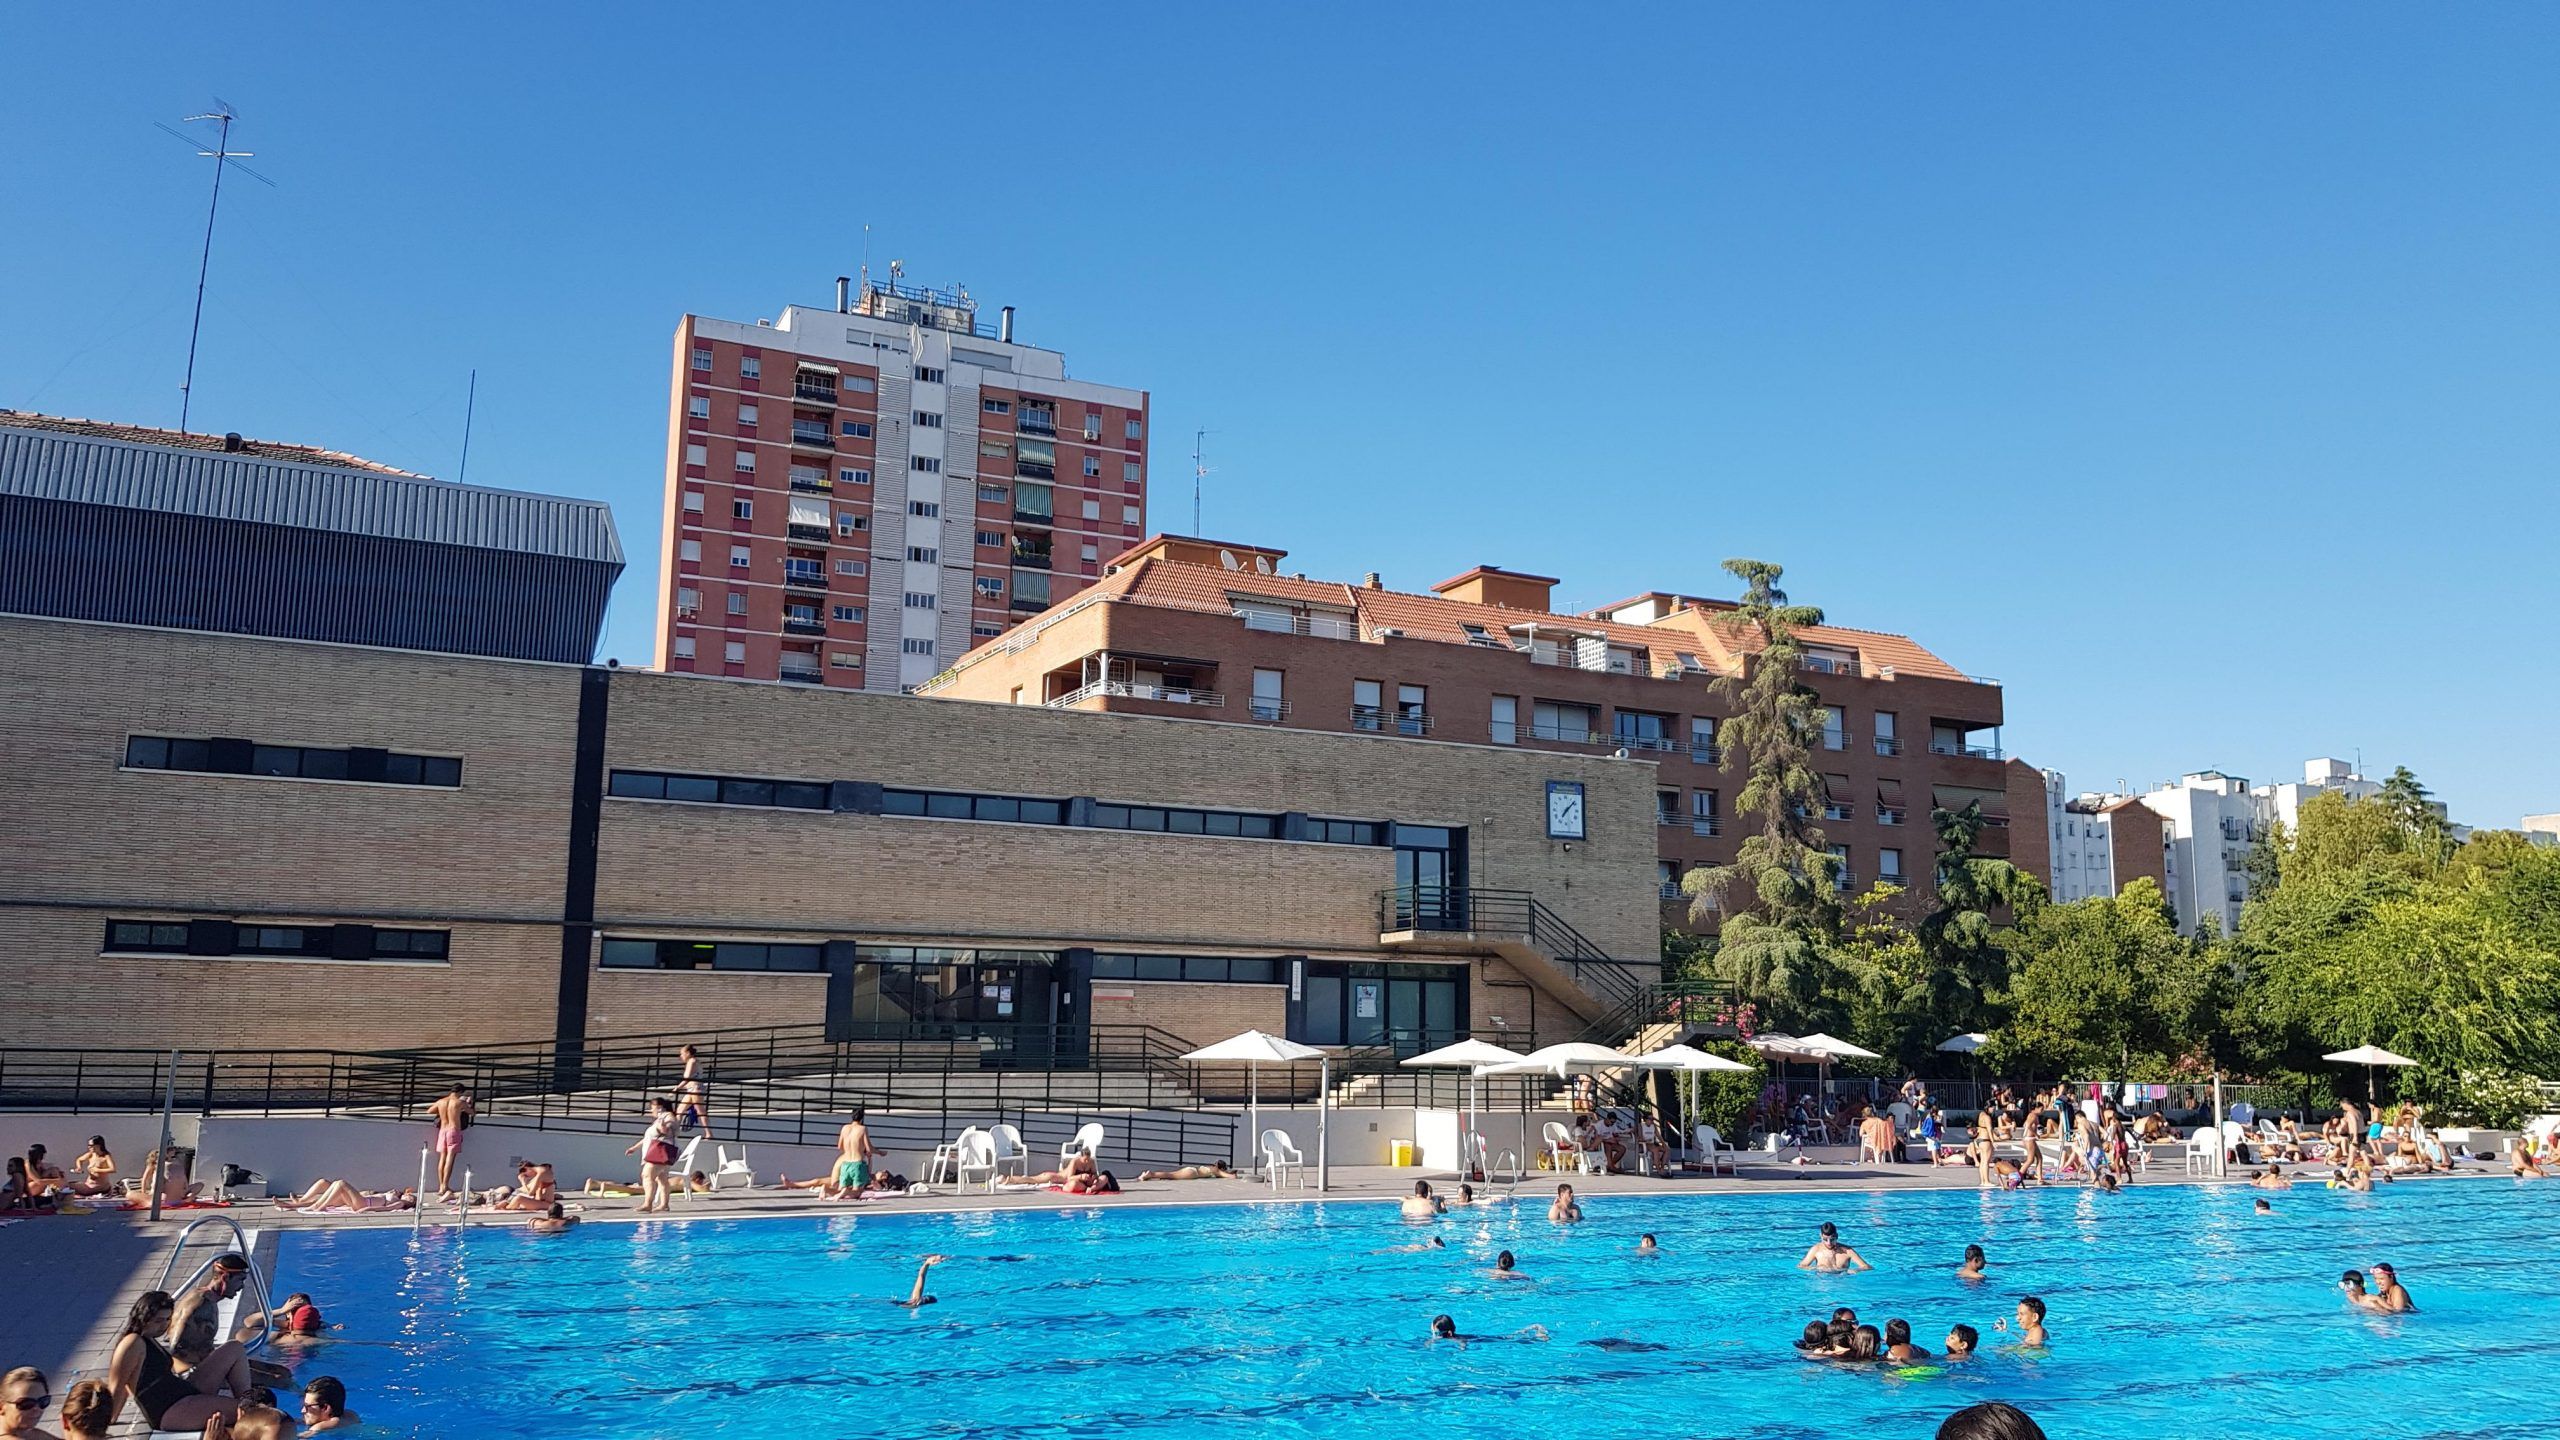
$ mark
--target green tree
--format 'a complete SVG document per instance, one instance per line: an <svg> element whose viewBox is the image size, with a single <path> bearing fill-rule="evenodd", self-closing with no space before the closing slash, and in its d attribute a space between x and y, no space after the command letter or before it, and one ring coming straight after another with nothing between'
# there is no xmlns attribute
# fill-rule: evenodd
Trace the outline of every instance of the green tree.
<svg viewBox="0 0 2560 1440"><path fill-rule="evenodd" d="M2012 957L2004 942L2007 931L1991 915L1999 908L2021 917L2043 902L2047 893L2038 878L2006 860L1977 853L1983 821L1978 799L1959 810L1933 809L1930 818L1939 845L1934 867L1936 901L1917 927L1916 942L1923 957L1927 1002L1922 1018L1950 1035L1973 1027L1987 1012L1991 996L2007 984Z"/></svg>
<svg viewBox="0 0 2560 1440"><path fill-rule="evenodd" d="M2019 923L2019 963L2005 998L2011 1019L1994 1033L1991 1062L2050 1075L2118 1075L2191 1073L2201 1067L2200 1043L2210 1028L2217 995L2216 967L2211 951L2180 935L2159 886L2145 876L2129 883L2117 895L2033 908Z"/></svg>
<svg viewBox="0 0 2560 1440"><path fill-rule="evenodd" d="M1745 583L1744 596L1727 621L1748 653L1740 674L1719 677L1711 688L1732 709L1720 732L1726 743L1725 767L1748 767L1734 811L1759 822L1741 841L1732 864L1694 869L1683 879L1693 920L1703 926L1721 921L1714 968L1779 1024L1796 1024L1816 1014L1833 971L1827 949L1839 934L1842 910L1836 879L1840 869L1811 820L1827 802L1827 786L1813 759L1827 712L1801 677L1802 649L1795 632L1823 621L1819 608L1792 603L1779 584L1783 566L1736 558L1723 567Z"/></svg>
<svg viewBox="0 0 2560 1440"><path fill-rule="evenodd" d="M2406 840L2406 847L2429 865L2441 865L2454 848L2449 825L2432 804L2431 793L2405 765L2396 767L2374 798L2398 825Z"/></svg>

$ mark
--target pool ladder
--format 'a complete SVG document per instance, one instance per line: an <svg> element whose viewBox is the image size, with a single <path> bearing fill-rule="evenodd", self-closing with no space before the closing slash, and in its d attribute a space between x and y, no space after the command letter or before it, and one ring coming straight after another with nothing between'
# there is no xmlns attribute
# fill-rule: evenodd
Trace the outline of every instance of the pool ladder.
<svg viewBox="0 0 2560 1440"><path fill-rule="evenodd" d="M260 1315L270 1315L273 1309L264 1277L254 1258L247 1234L230 1216L200 1216L181 1231L169 1255L156 1289L174 1296L195 1289L222 1254L237 1253L246 1264L249 1284L248 1294L255 1299ZM180 1288L172 1289L170 1282L194 1233L206 1225L216 1225L228 1230L233 1243L230 1249L217 1252L200 1263ZM244 1344L243 1349L253 1353L268 1344L274 1326L263 1325Z"/></svg>

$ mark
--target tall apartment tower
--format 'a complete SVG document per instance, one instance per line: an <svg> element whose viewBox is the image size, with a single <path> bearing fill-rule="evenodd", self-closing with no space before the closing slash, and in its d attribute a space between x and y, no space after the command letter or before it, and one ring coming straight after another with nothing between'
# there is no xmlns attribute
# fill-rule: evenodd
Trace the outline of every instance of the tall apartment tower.
<svg viewBox="0 0 2560 1440"><path fill-rule="evenodd" d="M1014 342L1011 306L990 327L970 294L904 285L893 266L888 282L839 278L834 309L788 306L777 321L746 323L686 314L675 335L667 473L667 526L658 608L660 665L671 670L897 692L927 681L972 647L1081 590L1145 533L1147 392L1068 379L1063 354Z"/></svg>

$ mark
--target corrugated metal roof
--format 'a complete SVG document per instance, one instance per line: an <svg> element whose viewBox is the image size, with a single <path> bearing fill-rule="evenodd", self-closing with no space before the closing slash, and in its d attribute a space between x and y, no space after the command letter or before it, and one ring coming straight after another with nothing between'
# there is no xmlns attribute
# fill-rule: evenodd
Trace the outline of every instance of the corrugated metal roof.
<svg viewBox="0 0 2560 1440"><path fill-rule="evenodd" d="M120 507L621 564L624 558L609 509L603 502L498 490L371 470L287 462L272 457L177 448L0 424L0 494Z"/></svg>

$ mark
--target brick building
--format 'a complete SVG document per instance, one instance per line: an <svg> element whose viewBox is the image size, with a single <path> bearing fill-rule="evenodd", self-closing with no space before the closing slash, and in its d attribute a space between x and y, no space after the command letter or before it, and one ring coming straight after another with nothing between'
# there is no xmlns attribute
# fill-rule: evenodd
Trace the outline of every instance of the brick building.
<svg viewBox="0 0 2560 1440"><path fill-rule="evenodd" d="M0 934L15 1033L47 1044L139 1048L383 1048L823 1022L853 1038L911 1032L1028 1034L1067 1054L1102 1027L1147 1024L1202 1043L1252 1025L1334 1046L1425 1045L1471 1029L1538 1043L1573 1036L1653 974L1652 759L1472 746L1390 747L1361 736L1203 724L1188 716L1093 715L646 672L20 617L0 617L0 729L14 744L0 783L14 863L0 869ZM1455 868L1482 897L1476 924L1459 928L1382 907L1380 894L1417 863ZM1551 834L1550 797L1561 789L1581 801L1573 838Z"/></svg>
<svg viewBox="0 0 2560 1440"><path fill-rule="evenodd" d="M1730 620L1731 602L1656 591L1577 615L1551 611L1552 578L1481 566L1418 594L1284 573L1281 550L1159 534L1118 558L1094 588L964 657L919 694L1059 709L1183 716L1255 729L1341 733L1420 760L1438 747L1640 757L1655 761L1656 884L1667 911L1686 912L1677 887L1688 869L1731 859L1740 832L1730 805L1744 778L1718 741L1727 708L1708 687L1752 662L1755 640ZM1803 632L1805 677L1832 711L1818 762L1829 779L1830 803L1819 824L1856 887L1880 878L1927 891L1935 852L1929 809L1982 804L1984 854L2010 856L2010 815L2041 822L2041 781L2033 770L2003 764L1998 739L2004 703L1999 683L1967 675L1904 636L1824 625ZM2041 830L2018 862L2043 873ZM1433 884L1429 871L1399 878Z"/></svg>
<svg viewBox="0 0 2560 1440"><path fill-rule="evenodd" d="M1011 307L990 327L967 292L927 290L896 282L839 280L836 309L789 306L769 325L685 315L675 334L667 472L666 531L658 610L659 667L674 671L896 692L926 680L970 647L1081 589L1145 531L1147 393L1068 378L1063 354L1015 342Z"/></svg>

